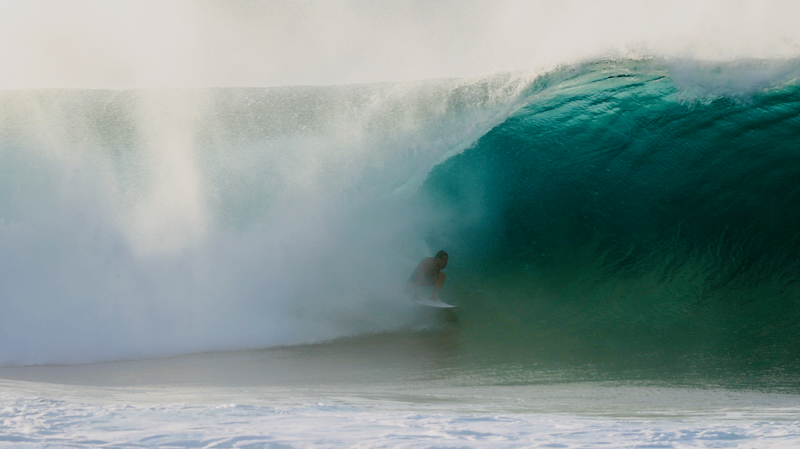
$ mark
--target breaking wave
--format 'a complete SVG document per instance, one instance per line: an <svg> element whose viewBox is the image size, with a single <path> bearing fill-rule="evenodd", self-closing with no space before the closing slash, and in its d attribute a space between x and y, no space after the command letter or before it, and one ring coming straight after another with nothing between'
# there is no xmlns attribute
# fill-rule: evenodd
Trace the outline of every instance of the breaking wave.
<svg viewBox="0 0 800 449"><path fill-rule="evenodd" d="M797 60L716 63L651 60L595 61L538 74L514 73L476 79L436 80L396 84L258 89L86 90L4 91L0 100L0 364L72 363L316 342L344 336L409 328L418 313L402 294L402 283L419 259L443 248L452 254L444 294L459 304L460 330L473 347L504 345L509 359L532 353L625 357L641 349L676 351L699 350L718 358L736 351L797 359L800 236L800 92Z"/></svg>

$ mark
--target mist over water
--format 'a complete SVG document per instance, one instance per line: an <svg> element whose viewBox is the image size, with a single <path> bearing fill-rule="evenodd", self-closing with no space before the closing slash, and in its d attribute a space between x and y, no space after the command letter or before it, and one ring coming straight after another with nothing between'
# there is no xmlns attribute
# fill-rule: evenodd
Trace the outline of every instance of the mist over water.
<svg viewBox="0 0 800 449"><path fill-rule="evenodd" d="M643 8L638 2L450 2L383 5L357 1L329 3L214 2L100 3L87 1L65 6L47 2L5 5L14 13L0 20L0 57L10 68L0 76L0 265L0 365L89 362L307 343L383 331L419 329L418 312L402 296L402 284L417 261L443 247L453 255L445 293L461 304L461 337L467 346L492 353L511 339L515 349L500 357L511 361L524 355L589 358L601 353L622 361L630 343L652 352L697 350L713 359L733 347L796 361L796 228L797 60L799 36L792 18L797 6L787 2L681 3Z"/></svg>
<svg viewBox="0 0 800 449"><path fill-rule="evenodd" d="M370 0L119 0L0 0L0 434L0 446L274 447L433 446L486 447L796 447L800 362L800 121L800 4L794 1L472 0L377 2ZM443 248L451 254L441 298L459 307L443 311L410 302L404 284L419 260Z"/></svg>
<svg viewBox="0 0 800 449"><path fill-rule="evenodd" d="M418 259L429 253L414 227L429 220L409 199L436 162L460 150L503 120L510 112L526 82L522 77L505 75L475 80L318 88L91 91L47 90L2 92L2 226L0 232L3 272L0 293L4 299L2 363L7 364L79 362L302 343L405 326L413 316L412 305L402 297L402 284Z"/></svg>
<svg viewBox="0 0 800 449"><path fill-rule="evenodd" d="M50 0L10 1L1 2L6 13L0 19L0 58L7 67L0 76L0 88L109 88L268 87L286 85L335 85L483 76L506 71L535 71L583 60L653 56L725 61L747 58L792 58L800 52L800 31L796 28L797 4L791 1L699 1L682 0L656 4L627 0L580 1L560 2L517 0L371 2L366 0L285 2L281 1L118 1L76 0L67 4Z"/></svg>

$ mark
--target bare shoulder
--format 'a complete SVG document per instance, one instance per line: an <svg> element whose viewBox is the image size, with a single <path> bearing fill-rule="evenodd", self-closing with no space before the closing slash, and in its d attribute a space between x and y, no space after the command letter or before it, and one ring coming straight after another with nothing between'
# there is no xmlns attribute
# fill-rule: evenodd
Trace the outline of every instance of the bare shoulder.
<svg viewBox="0 0 800 449"><path fill-rule="evenodd" d="M434 259L430 257L428 257L421 260L418 264L414 271L415 275L423 275L429 271L433 265Z"/></svg>
<svg viewBox="0 0 800 449"><path fill-rule="evenodd" d="M434 258L430 257L427 257L421 260L418 266L422 268L426 268L431 267L434 261Z"/></svg>

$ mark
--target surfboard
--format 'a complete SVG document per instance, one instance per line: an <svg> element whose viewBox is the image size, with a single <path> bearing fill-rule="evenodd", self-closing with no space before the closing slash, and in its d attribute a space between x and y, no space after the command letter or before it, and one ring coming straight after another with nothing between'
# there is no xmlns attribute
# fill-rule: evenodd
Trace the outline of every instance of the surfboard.
<svg viewBox="0 0 800 449"><path fill-rule="evenodd" d="M440 301L433 301L429 299L423 299L419 300L414 301L421 305L437 308L454 308L458 306L453 305Z"/></svg>

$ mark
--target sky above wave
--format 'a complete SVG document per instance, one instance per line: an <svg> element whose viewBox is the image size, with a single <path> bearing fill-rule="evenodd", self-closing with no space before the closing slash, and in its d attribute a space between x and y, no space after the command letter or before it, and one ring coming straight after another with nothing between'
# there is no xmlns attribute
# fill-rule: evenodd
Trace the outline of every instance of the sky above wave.
<svg viewBox="0 0 800 449"><path fill-rule="evenodd" d="M5 67L0 76L0 88L50 88L216 87L342 84L478 76L508 70L536 70L588 58L654 56L724 60L740 58L785 58L800 55L800 27L796 27L800 4L789 1L571 1L567 2L515 0L374 2L363 0L329 2L321 0L292 1L152 0L126 1L78 0L69 2L0 0L0 59Z"/></svg>

